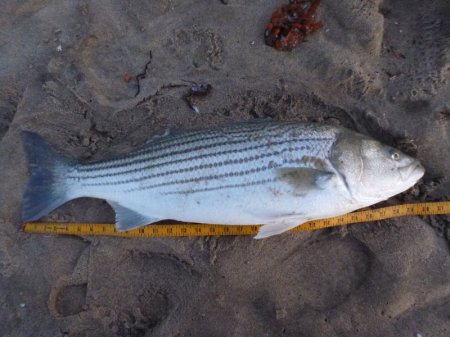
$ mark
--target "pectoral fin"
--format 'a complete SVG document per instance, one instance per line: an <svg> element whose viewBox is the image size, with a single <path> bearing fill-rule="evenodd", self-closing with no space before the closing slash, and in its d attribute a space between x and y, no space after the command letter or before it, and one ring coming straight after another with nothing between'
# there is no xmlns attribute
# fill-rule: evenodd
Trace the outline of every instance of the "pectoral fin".
<svg viewBox="0 0 450 337"><path fill-rule="evenodd" d="M115 211L116 217L116 229L119 231L126 231L130 230L149 224L162 220L160 219L146 216L139 213L123 206L118 203L109 201L107 202L112 206Z"/></svg>
<svg viewBox="0 0 450 337"><path fill-rule="evenodd" d="M310 191L314 189L325 189L326 187L332 180L336 175L331 172L314 169L306 168L282 168L277 170L278 175L280 180L286 182L293 187L298 191L302 191L306 192Z"/></svg>
<svg viewBox="0 0 450 337"><path fill-rule="evenodd" d="M289 222L282 222L264 225L260 228L258 234L253 238L256 239L260 239L269 237L275 235L280 234L298 226L299 225L303 223L304 222L300 220L294 221L293 220Z"/></svg>

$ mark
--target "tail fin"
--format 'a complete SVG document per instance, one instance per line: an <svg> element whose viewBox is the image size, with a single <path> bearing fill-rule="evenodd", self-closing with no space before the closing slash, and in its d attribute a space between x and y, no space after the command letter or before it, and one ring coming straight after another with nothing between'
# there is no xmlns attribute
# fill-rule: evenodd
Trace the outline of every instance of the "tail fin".
<svg viewBox="0 0 450 337"><path fill-rule="evenodd" d="M31 132L23 131L22 136L25 151L27 156L29 169L31 170L31 175L23 197L22 214L22 219L24 222L36 220L45 215L70 199L66 195L66 187L62 178L64 174L70 166L71 160L57 153L37 134Z"/></svg>

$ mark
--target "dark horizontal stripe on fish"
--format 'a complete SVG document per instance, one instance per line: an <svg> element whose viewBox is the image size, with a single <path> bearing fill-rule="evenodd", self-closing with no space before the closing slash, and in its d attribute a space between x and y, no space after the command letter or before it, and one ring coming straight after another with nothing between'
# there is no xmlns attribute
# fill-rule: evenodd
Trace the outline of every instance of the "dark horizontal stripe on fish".
<svg viewBox="0 0 450 337"><path fill-rule="evenodd" d="M224 134L223 129L219 129L215 130L196 130L190 131L188 130L180 134L170 135L170 132L167 136L161 135L162 136L157 136L148 143L160 147L166 147L172 145L173 143L178 144L183 144L187 141L194 140L199 140L203 141L207 139L213 139L219 136L223 136ZM269 131L280 127L275 126L271 126L269 129L269 125L259 125L259 128L250 127L244 128L232 128L226 131L225 135L230 135L236 136L243 135L248 135L250 129L252 133L253 132L264 130ZM149 150L144 148L134 152L137 153L143 153ZM207 135L214 136L209 138L206 138Z"/></svg>
<svg viewBox="0 0 450 337"><path fill-rule="evenodd" d="M266 133L274 130L279 130L288 126L298 130L301 126L294 122L287 122L279 123L275 125L258 122L246 122L244 123L227 126L218 129L206 130L187 130L179 134L170 135L170 131L166 137L165 135L157 136L148 143L152 142L152 145L156 145L159 147L166 147L174 143L177 145L186 143L186 141L193 140L198 140L202 141L215 138L219 136L247 136L252 133L264 130ZM148 149L144 148L134 152L137 153L142 153L148 151ZM207 135L210 135L214 137L206 138Z"/></svg>
<svg viewBox="0 0 450 337"><path fill-rule="evenodd" d="M216 142L179 150L174 152L158 154L154 147L148 144L148 148L139 152L133 152L128 155L115 159L105 161L101 163L93 163L79 166L77 171L82 172L101 171L111 169L116 169L130 165L143 163L150 160L154 160L179 154L183 154L190 151L199 151L203 149L232 144L236 145L250 141L254 141L273 136L277 136L278 132L273 134L267 134L255 136L251 139L245 138L239 140L233 141L228 140L224 141L220 139ZM195 143L204 143L208 140L214 140L218 138L218 134L211 137L202 138L191 141L184 141L178 140L178 142L169 147L165 147L159 150L169 150L173 147L186 147L186 145L195 145ZM251 136L247 132L245 136ZM147 154L151 154L154 156L147 156ZM225 135L220 134L221 138Z"/></svg>
<svg viewBox="0 0 450 337"><path fill-rule="evenodd" d="M206 176L187 179L183 179L167 182L160 183L124 190L124 192L129 192L145 190L174 185L180 185L197 182L206 181L204 180L212 181L224 178L232 177L243 176L255 173L263 172L268 170L282 167L285 163L297 163L302 160L298 159L297 160L287 161L283 161L283 164L271 164L266 166L250 169L243 171L237 171L220 174Z"/></svg>
<svg viewBox="0 0 450 337"><path fill-rule="evenodd" d="M184 194L213 191L228 189L246 187L266 184L267 183L274 182L278 180L278 178L273 178L269 179L257 180L252 182L240 184L235 184L223 185L214 187L198 189L189 190L173 191L162 193L163 195Z"/></svg>
<svg viewBox="0 0 450 337"><path fill-rule="evenodd" d="M195 151L227 145L237 145L251 141L255 141L278 135L279 131L273 134L253 135L251 139L246 138L234 141L228 140L224 141L221 139L217 142L206 144L185 149L182 149L168 153L159 154L153 147L148 144L148 149L145 149L145 152L134 152L119 158L104 161L100 163L94 163L77 166L78 172L88 172L97 171L95 172L111 169L116 169L128 166L128 165L144 163L144 162L154 160L188 152ZM170 147L165 147L161 149L171 151L171 148L180 146L193 145L198 142L203 143L209 140L218 139L216 135L212 137L200 139L190 142L180 142L175 144ZM81 175L76 178L83 178ZM146 156L149 154L154 156ZM225 135L221 134L222 138Z"/></svg>
<svg viewBox="0 0 450 337"><path fill-rule="evenodd" d="M201 137L189 138L187 137L182 139L178 138L170 138L166 144L162 144L156 140L152 140L144 145L143 144L144 148L135 150L128 154L123 155L118 158L116 158L99 162L94 162L79 166L79 172L85 172L96 171L113 168L116 168L133 164L135 160L140 159L146 160L145 155L149 153L154 153L163 152L160 150L165 150L182 145L187 145L194 144L198 142L202 142L213 139L217 139L217 135L209 137Z"/></svg>
<svg viewBox="0 0 450 337"><path fill-rule="evenodd" d="M261 144L240 149L236 149L219 151L211 153L199 155L195 155L190 157L179 159L171 160L156 164L152 164L141 167L117 172L92 175L87 176L85 175L81 176L77 175L68 176L68 178L77 179L94 179L110 177L136 173L140 172L144 170L150 170L155 168L159 168L170 165L179 164L196 160L201 159L205 159L224 155L240 153L241 154L247 151L252 151L269 146L266 144ZM278 146L283 145L294 142L299 142L299 140L290 139L285 141L276 142L269 144L272 146ZM304 145L302 146L293 147L291 151L298 151L307 150L311 149L309 145ZM190 171L193 166L185 168L185 171ZM315 141L310 139L306 139L301 141ZM279 150L277 153L273 153L273 155L279 154ZM287 151L288 149L284 150Z"/></svg>
<svg viewBox="0 0 450 337"><path fill-rule="evenodd" d="M291 152L302 149L300 148L284 148L284 149L268 153L241 158L232 159L228 159L223 161L212 162L207 164L196 165L179 169L161 172L139 177L111 182L87 183L82 183L82 186L106 186L133 183L137 182L170 175L175 174L181 174L194 171L208 169L213 168L224 167L236 164L241 164L260 159L279 155L286 152ZM301 157L304 158L305 156Z"/></svg>

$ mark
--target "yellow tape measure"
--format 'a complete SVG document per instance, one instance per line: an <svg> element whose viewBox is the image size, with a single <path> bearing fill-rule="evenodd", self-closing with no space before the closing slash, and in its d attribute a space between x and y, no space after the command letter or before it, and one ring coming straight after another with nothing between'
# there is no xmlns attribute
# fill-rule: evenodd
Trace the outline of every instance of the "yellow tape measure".
<svg viewBox="0 0 450 337"><path fill-rule="evenodd" d="M74 223L26 223L23 228L24 232L28 233L82 235L118 236L127 237L157 237L190 236L241 235L255 235L258 231L259 225L246 225L242 226L234 225L223 225L180 223L169 223L149 225L125 232L117 232L114 224ZM445 201L441 202L434 202L398 205L355 212L332 218L310 221L299 226L289 232L307 231L355 223L376 221L391 218L410 215L427 215L450 214L450 201Z"/></svg>

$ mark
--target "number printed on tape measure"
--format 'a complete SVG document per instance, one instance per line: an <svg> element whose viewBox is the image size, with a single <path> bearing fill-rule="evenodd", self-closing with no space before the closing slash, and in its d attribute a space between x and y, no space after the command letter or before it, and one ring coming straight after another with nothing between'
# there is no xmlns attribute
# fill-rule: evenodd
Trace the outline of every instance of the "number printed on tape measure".
<svg viewBox="0 0 450 337"><path fill-rule="evenodd" d="M160 224L150 225L125 232L117 232L114 224L95 224L51 223L26 223L23 227L24 232L29 233L54 234L77 235L95 235L112 236L135 237L156 237L179 236L201 236L224 235L255 235L258 231L259 225L233 225L191 224L187 223L179 224ZM391 206L378 209L359 211L332 218L310 221L291 230L291 232L307 231L362 222L368 222L408 215L427 215L450 214L450 201L443 201L441 202L435 202L399 205Z"/></svg>

